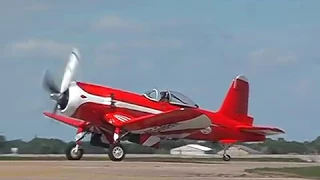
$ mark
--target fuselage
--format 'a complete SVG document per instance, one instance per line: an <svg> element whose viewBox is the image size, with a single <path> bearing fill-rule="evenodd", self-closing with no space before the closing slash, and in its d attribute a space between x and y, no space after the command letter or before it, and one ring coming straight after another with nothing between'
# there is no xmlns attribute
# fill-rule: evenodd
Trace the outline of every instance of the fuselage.
<svg viewBox="0 0 320 180"><path fill-rule="evenodd" d="M62 114L89 122L98 127L107 128L111 128L111 127L107 120L106 115L113 113L116 113L123 121L151 114L157 114L168 111L181 108L184 106L169 103L164 101L154 101L141 94L99 85L81 82L73 82L69 88L69 98L68 105L61 112ZM239 132L235 127L240 123L224 116L219 113L196 107L183 107L186 108L194 108L203 113L211 120L211 126L192 134L189 134L182 138L191 139L213 141L225 140L250 141L263 141L266 136L249 133Z"/></svg>

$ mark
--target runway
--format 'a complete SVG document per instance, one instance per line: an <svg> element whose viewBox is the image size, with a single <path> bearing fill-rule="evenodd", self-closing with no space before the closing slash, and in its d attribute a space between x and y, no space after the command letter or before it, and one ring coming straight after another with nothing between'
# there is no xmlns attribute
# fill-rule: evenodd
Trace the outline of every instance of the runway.
<svg viewBox="0 0 320 180"><path fill-rule="evenodd" d="M304 161L310 161L319 162L320 164L320 155L300 155L280 154L248 154L250 155L238 156L232 156L232 158L246 159L249 158L253 159L256 158L265 158L269 159L276 158L296 158L300 159ZM191 155L181 155L161 154L128 154L127 153L126 158L189 158L187 159L194 158L217 158L221 159L221 155L213 154L197 155L193 156ZM60 158L65 159L65 155L63 154L0 154L0 157L24 157L22 158L29 157L43 157L56 158ZM107 156L104 154L85 154L84 157L93 158L104 158Z"/></svg>
<svg viewBox="0 0 320 180"><path fill-rule="evenodd" d="M72 179L83 180L104 180L108 179L117 180L167 180L196 179L207 180L211 179L220 180L256 180L260 179L269 180L288 180L299 179L297 178L279 178L281 175L268 176L270 177L254 174L244 172L245 169L260 167L296 167L318 165L313 163L273 162L213 162L209 164L187 163L175 163L153 162L134 162L88 161L0 161L0 180L18 180L22 179L27 180L68 180ZM299 180L304 180L300 178Z"/></svg>

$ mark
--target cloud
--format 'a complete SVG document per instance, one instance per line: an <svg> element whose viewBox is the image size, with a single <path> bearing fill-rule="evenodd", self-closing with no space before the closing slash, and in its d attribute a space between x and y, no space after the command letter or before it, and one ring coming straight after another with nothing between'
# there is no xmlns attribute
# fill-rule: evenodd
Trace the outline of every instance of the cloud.
<svg viewBox="0 0 320 180"><path fill-rule="evenodd" d="M49 10L51 7L51 5L49 3L45 2L41 2L33 0L27 1L11 0L2 3L0 8L1 12L0 13L3 14L10 14L14 13L15 15L16 13L23 14L29 12L36 12Z"/></svg>
<svg viewBox="0 0 320 180"><path fill-rule="evenodd" d="M310 95L310 93L312 90L314 86L314 81L310 79L301 79L297 81L295 85L292 89L293 92L296 98L300 98L300 96L303 100L304 99Z"/></svg>
<svg viewBox="0 0 320 180"><path fill-rule="evenodd" d="M147 71L153 69L154 67L154 63L152 61L144 60L137 60L136 64L136 68L143 71Z"/></svg>
<svg viewBox="0 0 320 180"><path fill-rule="evenodd" d="M274 67L276 66L289 65L298 61L297 55L294 53L290 51L284 51L276 49L268 48L261 48L263 49L259 49L250 53L248 57L250 64L256 66L264 66L262 67L270 66Z"/></svg>
<svg viewBox="0 0 320 180"><path fill-rule="evenodd" d="M115 51L123 49L151 49L155 48L170 49L178 49L182 48L183 44L183 42L179 40L169 39L150 39L146 40L141 40L127 41L109 42L105 42L102 46L101 48L104 50L113 51Z"/></svg>
<svg viewBox="0 0 320 180"><path fill-rule="evenodd" d="M96 30L100 30L104 32L143 32L147 31L147 29L142 23L133 21L131 20L124 19L117 16L108 15L101 18L96 22L94 23L94 27Z"/></svg>
<svg viewBox="0 0 320 180"><path fill-rule="evenodd" d="M29 39L22 41L9 44L5 47L5 52L3 52L9 56L16 57L18 57L32 55L50 56L59 57L65 57L67 53L70 53L72 48L73 48L73 45L65 43L58 42L51 40L50 40Z"/></svg>
<svg viewBox="0 0 320 180"><path fill-rule="evenodd" d="M303 65L299 66L295 71L291 71L294 72L289 78L293 79L291 83L286 83L286 84L292 93L292 97L293 96L298 100L318 101L319 100L319 96L318 96L320 89L318 77L318 73L320 70L320 66L316 64L311 64L309 65L304 62Z"/></svg>
<svg viewBox="0 0 320 180"><path fill-rule="evenodd" d="M39 11L45 11L50 9L50 5L45 3L35 3L31 4L28 4L24 7L23 8L24 11L34 11L32 12Z"/></svg>
<svg viewBox="0 0 320 180"><path fill-rule="evenodd" d="M147 55L148 54L152 54L151 56L162 52L174 49L179 49L183 47L183 42L179 40L169 39L147 39L145 40L139 40L109 41L104 43L95 50L94 54L96 55L96 59L97 63L106 65L111 66L128 64L129 63L133 65L139 69L143 69L144 70L149 69L153 67L153 62L149 60L145 60Z"/></svg>

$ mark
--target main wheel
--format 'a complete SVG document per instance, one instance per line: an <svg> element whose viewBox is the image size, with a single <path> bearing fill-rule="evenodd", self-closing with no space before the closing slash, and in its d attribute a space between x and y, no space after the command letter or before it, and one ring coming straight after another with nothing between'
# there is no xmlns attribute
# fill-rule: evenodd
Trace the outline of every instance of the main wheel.
<svg viewBox="0 0 320 180"><path fill-rule="evenodd" d="M79 146L78 149L77 153L76 150L76 143L72 143L68 145L65 152L66 156L68 160L80 160L82 157L84 153L84 152L83 148Z"/></svg>
<svg viewBox="0 0 320 180"><path fill-rule="evenodd" d="M223 156L223 160L226 161L230 161L231 160L231 156L227 154L224 154Z"/></svg>
<svg viewBox="0 0 320 180"><path fill-rule="evenodd" d="M125 157L126 152L124 148L120 143L116 143L116 144L111 145L109 149L108 156L109 154L109 159L113 161L122 161Z"/></svg>

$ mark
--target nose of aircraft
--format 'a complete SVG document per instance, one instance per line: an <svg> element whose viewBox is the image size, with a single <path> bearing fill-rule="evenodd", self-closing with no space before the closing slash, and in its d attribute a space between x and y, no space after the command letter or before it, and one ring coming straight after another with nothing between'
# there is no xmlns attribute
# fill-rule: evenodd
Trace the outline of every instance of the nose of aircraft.
<svg viewBox="0 0 320 180"><path fill-rule="evenodd" d="M69 100L69 89L67 89L64 93L60 94L61 93L54 93L50 94L51 99L55 101L56 101L57 104L59 109L61 110L66 108L67 105Z"/></svg>
<svg viewBox="0 0 320 180"><path fill-rule="evenodd" d="M59 104L61 109L61 113L68 116L71 116L81 104L83 98L80 96L84 95L80 92L82 92L81 87L77 86L76 82L72 82L69 87L62 99L60 100L60 104Z"/></svg>
<svg viewBox="0 0 320 180"><path fill-rule="evenodd" d="M67 63L60 87L57 86L52 75L46 69L43 79L43 85L46 90L50 93L50 98L56 102L53 112L55 114L58 109L62 110L67 108L69 101L70 97L69 96L69 91L70 85L74 76L80 59L80 55L78 49L74 47L69 57L68 63Z"/></svg>

